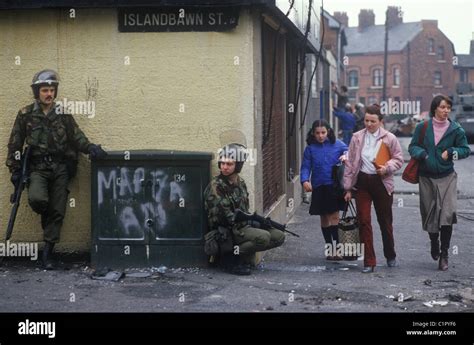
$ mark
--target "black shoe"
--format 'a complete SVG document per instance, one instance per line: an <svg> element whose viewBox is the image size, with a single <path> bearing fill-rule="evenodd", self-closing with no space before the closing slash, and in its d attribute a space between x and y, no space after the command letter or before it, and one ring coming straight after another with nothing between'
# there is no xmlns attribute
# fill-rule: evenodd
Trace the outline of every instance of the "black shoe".
<svg viewBox="0 0 474 345"><path fill-rule="evenodd" d="M229 254L222 257L222 265L224 269L227 273L238 275L250 275L251 273L250 265L243 263L241 257L237 255L233 255Z"/></svg>
<svg viewBox="0 0 474 345"><path fill-rule="evenodd" d="M43 249L42 258L42 264L44 269L49 270L54 270L55 268L52 261L52 255L53 249L55 244L50 242L45 241L45 244Z"/></svg>
<svg viewBox="0 0 474 345"><path fill-rule="evenodd" d="M251 273L250 267L247 265L242 264L238 264L231 267L227 270L227 272L232 274L239 275L250 275Z"/></svg>
<svg viewBox="0 0 474 345"><path fill-rule="evenodd" d="M434 240L431 240L431 255L433 259L433 260L437 261L439 259L440 255L440 243L438 239Z"/></svg>
<svg viewBox="0 0 474 345"><path fill-rule="evenodd" d="M390 267L397 267L399 266L397 261L394 257L394 259L387 260L387 266Z"/></svg>

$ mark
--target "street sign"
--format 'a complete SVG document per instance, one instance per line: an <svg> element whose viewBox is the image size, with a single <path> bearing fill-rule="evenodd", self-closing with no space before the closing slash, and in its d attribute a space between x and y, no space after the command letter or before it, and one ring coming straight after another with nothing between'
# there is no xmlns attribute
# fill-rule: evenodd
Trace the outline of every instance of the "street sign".
<svg viewBox="0 0 474 345"><path fill-rule="evenodd" d="M226 31L234 29L238 23L240 7L168 7L146 8L119 8L118 12L119 32L174 32L197 31Z"/></svg>

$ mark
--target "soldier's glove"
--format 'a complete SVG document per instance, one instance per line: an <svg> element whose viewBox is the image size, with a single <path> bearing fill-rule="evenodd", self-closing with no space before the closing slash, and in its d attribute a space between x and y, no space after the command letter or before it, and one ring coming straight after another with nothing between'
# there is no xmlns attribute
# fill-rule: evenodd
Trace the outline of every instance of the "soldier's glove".
<svg viewBox="0 0 474 345"><path fill-rule="evenodd" d="M16 187L16 186L18 182L21 178L21 171L19 170L14 170L11 176L11 180L12 184Z"/></svg>
<svg viewBox="0 0 474 345"><path fill-rule="evenodd" d="M99 159L103 158L107 156L107 152L101 148L101 145L90 144L88 150L90 154L90 158L93 160L94 159Z"/></svg>

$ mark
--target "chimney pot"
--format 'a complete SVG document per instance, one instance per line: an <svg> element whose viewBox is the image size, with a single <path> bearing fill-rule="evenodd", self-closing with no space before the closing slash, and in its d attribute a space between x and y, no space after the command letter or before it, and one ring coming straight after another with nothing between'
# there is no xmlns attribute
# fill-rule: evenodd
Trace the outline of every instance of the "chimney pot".
<svg viewBox="0 0 474 345"><path fill-rule="evenodd" d="M361 9L359 15L359 25L358 27L359 31L362 31L368 27L375 25L375 15L372 9Z"/></svg>
<svg viewBox="0 0 474 345"><path fill-rule="evenodd" d="M334 15L333 15L336 20L340 22L343 26L348 27L348 17L346 12L334 12Z"/></svg>
<svg viewBox="0 0 474 345"><path fill-rule="evenodd" d="M389 6L387 9L387 23L389 28L391 28L399 24L403 23L403 19L401 9L400 7L393 6Z"/></svg>

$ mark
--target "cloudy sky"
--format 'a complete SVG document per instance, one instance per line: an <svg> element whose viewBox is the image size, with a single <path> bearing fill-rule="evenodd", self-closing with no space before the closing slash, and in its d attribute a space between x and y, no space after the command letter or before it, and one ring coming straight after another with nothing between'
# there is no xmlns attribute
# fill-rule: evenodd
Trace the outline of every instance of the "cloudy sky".
<svg viewBox="0 0 474 345"><path fill-rule="evenodd" d="M431 19L438 20L438 26L441 30L453 43L455 47L456 54L469 54L470 39L474 39L474 0L324 0L324 7L331 15L335 11L346 11L349 18L349 26L358 26L358 16L360 9L373 9L375 14L375 24L384 24L386 6L394 6L401 7L404 22L414 22L423 19Z"/></svg>

